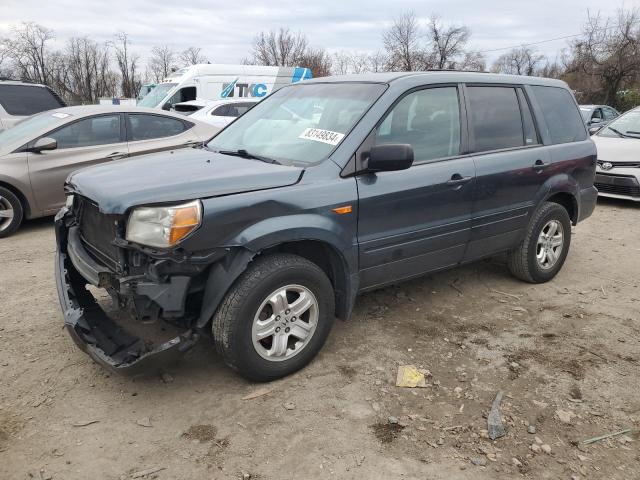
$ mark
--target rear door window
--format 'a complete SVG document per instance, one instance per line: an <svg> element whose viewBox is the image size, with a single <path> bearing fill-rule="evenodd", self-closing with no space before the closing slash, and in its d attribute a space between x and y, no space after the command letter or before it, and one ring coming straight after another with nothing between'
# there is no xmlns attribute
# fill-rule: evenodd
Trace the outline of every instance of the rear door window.
<svg viewBox="0 0 640 480"><path fill-rule="evenodd" d="M29 116L40 112L57 108L64 107L64 103L58 98L47 88L38 86L24 85L0 84L0 103L4 109L9 115L22 116Z"/></svg>
<svg viewBox="0 0 640 480"><path fill-rule="evenodd" d="M467 86L470 112L469 118L470 126L475 143L475 151L480 152L525 146L525 136L516 89L512 87L480 86Z"/></svg>
<svg viewBox="0 0 640 480"><path fill-rule="evenodd" d="M174 118L148 114L128 114L130 127L129 136L129 141L136 141L168 137L178 135L190 128L193 124Z"/></svg>
<svg viewBox="0 0 640 480"><path fill-rule="evenodd" d="M226 115L230 116L237 117L242 115L252 107L256 104L254 103L237 103L235 104L231 104L230 107L229 113Z"/></svg>
<svg viewBox="0 0 640 480"><path fill-rule="evenodd" d="M386 116L376 131L375 145L388 144L409 144L413 147L415 162L426 161L458 155L460 151L460 117L458 93L456 87L439 87L421 90L408 94L400 100Z"/></svg>
<svg viewBox="0 0 640 480"><path fill-rule="evenodd" d="M83 119L64 126L54 131L44 135L44 137L49 137L57 140L57 148L61 149L85 147L120 143L122 141L121 134L121 117L118 113L114 115L104 115Z"/></svg>
<svg viewBox="0 0 640 480"><path fill-rule="evenodd" d="M212 116L228 116L229 114L229 105L227 104L228 105L223 105L218 107L214 109L211 113Z"/></svg>
<svg viewBox="0 0 640 480"><path fill-rule="evenodd" d="M586 129L574 100L570 92L563 88L558 87L536 86L532 86L531 88L539 105L550 135L552 144L559 144L580 141L588 139Z"/></svg>

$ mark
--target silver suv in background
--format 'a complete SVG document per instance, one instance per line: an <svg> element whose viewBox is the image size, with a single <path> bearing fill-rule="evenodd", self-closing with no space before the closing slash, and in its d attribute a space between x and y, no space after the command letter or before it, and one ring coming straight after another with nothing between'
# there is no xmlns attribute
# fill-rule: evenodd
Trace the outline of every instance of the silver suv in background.
<svg viewBox="0 0 640 480"><path fill-rule="evenodd" d="M0 78L0 131L12 127L18 122L29 116L45 111L67 106L64 102L55 92L45 85L28 83Z"/></svg>

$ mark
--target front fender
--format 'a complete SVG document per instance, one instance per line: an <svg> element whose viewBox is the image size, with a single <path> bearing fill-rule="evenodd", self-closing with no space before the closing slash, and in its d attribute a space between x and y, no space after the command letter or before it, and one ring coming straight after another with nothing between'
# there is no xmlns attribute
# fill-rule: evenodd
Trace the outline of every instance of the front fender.
<svg viewBox="0 0 640 480"><path fill-rule="evenodd" d="M298 214L266 219L251 225L227 241L224 246L230 252L225 258L211 267L205 289L200 317L197 322L197 328L203 328L209 322L229 289L238 278L246 269L253 258L262 251L282 244L306 240L320 242L332 248L340 257L343 271L344 292L341 296L343 305L339 306L338 310L340 317L347 318L353 305L358 288L357 259L357 244L355 239L346 228L324 216L316 214Z"/></svg>

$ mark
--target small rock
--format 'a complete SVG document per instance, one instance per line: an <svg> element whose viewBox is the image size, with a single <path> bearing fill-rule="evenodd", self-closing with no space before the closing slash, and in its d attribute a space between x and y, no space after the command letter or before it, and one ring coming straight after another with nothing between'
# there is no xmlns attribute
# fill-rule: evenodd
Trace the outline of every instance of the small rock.
<svg viewBox="0 0 640 480"><path fill-rule="evenodd" d="M557 417L559 421L566 424L570 424L572 419L575 415L573 412L560 409L555 410L555 416Z"/></svg>
<svg viewBox="0 0 640 480"><path fill-rule="evenodd" d="M243 480L250 480L251 476L251 474L249 473L242 473L242 476Z"/></svg>
<svg viewBox="0 0 640 480"><path fill-rule="evenodd" d="M294 410L295 408L295 404L292 402L288 402L284 404L284 408L287 410Z"/></svg>
<svg viewBox="0 0 640 480"><path fill-rule="evenodd" d="M441 436L437 441L437 445L444 445L444 440Z"/></svg>
<svg viewBox="0 0 640 480"><path fill-rule="evenodd" d="M534 425L529 425L527 429L528 433L530 434L534 434L536 433L536 429Z"/></svg>
<svg viewBox="0 0 640 480"><path fill-rule="evenodd" d="M539 445L535 443L531 445L530 448L532 451L533 452L537 454L541 452L541 449Z"/></svg>
<svg viewBox="0 0 640 480"><path fill-rule="evenodd" d="M479 457L474 457L470 459L471 463L477 466L486 466L487 462L486 459Z"/></svg>
<svg viewBox="0 0 640 480"><path fill-rule="evenodd" d="M493 462L496 462L497 460L496 454L494 453L487 453L486 455L487 459Z"/></svg>
<svg viewBox="0 0 640 480"><path fill-rule="evenodd" d="M394 416L389 416L388 419L388 423L393 425L397 425L399 422L398 418Z"/></svg>
<svg viewBox="0 0 640 480"><path fill-rule="evenodd" d="M462 392L462 388L460 387L455 387L454 389L454 393L459 399L461 396Z"/></svg>
<svg viewBox="0 0 640 480"><path fill-rule="evenodd" d="M547 444L544 444L540 447L544 453L549 454L551 453L551 446Z"/></svg>
<svg viewBox="0 0 640 480"><path fill-rule="evenodd" d="M511 361L510 366L512 369L516 369L520 368L520 364L516 362L512 362Z"/></svg>
<svg viewBox="0 0 640 480"><path fill-rule="evenodd" d="M380 410L380 406L377 402L373 402L372 404L372 408L375 412L379 412Z"/></svg>
<svg viewBox="0 0 640 480"><path fill-rule="evenodd" d="M512 460L513 465L519 468L522 467L522 464L517 458L513 457Z"/></svg>
<svg viewBox="0 0 640 480"><path fill-rule="evenodd" d="M581 462L584 462L588 460L588 457L578 454L577 457Z"/></svg>
<svg viewBox="0 0 640 480"><path fill-rule="evenodd" d="M136 420L136 423L141 426L146 427L152 427L152 423L151 422L150 417L146 417Z"/></svg>
<svg viewBox="0 0 640 480"><path fill-rule="evenodd" d="M161 377L162 381L166 384L168 383L172 383L174 381L174 377L170 374L165 372L166 373L162 373Z"/></svg>

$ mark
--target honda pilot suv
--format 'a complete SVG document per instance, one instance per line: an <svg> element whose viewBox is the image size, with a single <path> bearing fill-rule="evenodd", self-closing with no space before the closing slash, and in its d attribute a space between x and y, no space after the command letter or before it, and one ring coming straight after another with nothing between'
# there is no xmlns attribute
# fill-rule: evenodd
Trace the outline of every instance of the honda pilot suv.
<svg viewBox="0 0 640 480"><path fill-rule="evenodd" d="M251 380L266 381L290 374L307 364L323 346L335 318L348 319L358 293L505 252L511 273L525 282L539 283L551 280L559 272L569 252L572 226L593 214L597 195L594 183L597 150L589 137L572 94L564 82L549 79L459 72L427 72L423 73L390 73L323 78L281 88L236 120L201 148L165 152L81 170L67 179L67 205L56 217L57 251L56 278L65 325L76 343L97 361L114 370L135 372L183 354L203 336L210 340L229 366ZM107 314L93 294L104 288L115 301L115 314ZM160 339L146 332L148 326L164 325Z"/></svg>

